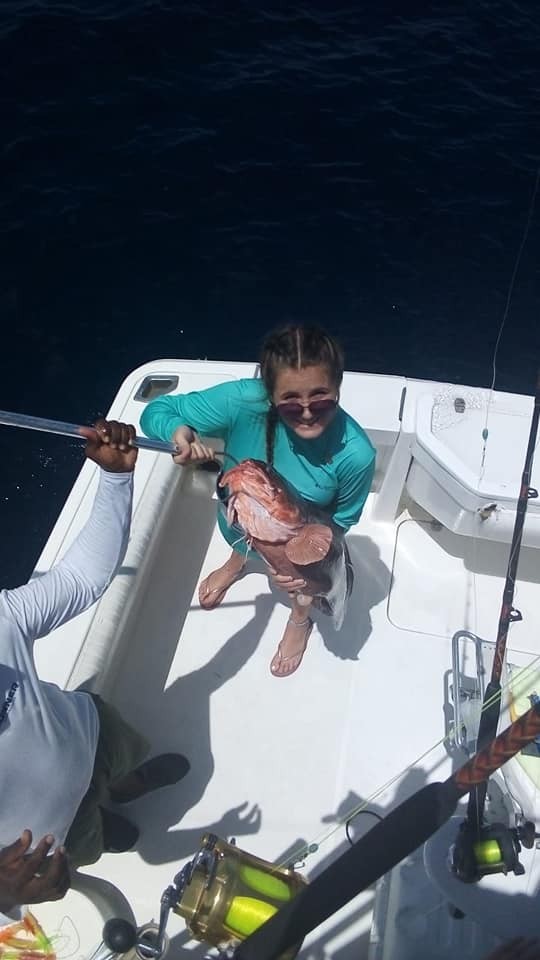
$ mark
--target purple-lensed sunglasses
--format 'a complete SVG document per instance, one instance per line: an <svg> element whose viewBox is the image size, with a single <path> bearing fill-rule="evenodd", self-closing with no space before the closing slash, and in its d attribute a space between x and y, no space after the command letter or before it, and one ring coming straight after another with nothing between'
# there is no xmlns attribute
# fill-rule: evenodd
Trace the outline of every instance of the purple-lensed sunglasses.
<svg viewBox="0 0 540 960"><path fill-rule="evenodd" d="M327 413L336 408L338 403L337 399L331 398L322 398L303 403L296 401L282 401L275 405L281 416L293 419L302 419L305 410L308 410L311 415L316 416Z"/></svg>

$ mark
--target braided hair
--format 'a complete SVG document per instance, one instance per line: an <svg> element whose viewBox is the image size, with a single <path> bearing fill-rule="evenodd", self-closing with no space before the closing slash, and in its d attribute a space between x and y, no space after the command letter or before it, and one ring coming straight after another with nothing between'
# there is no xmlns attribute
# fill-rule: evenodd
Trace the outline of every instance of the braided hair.
<svg viewBox="0 0 540 960"><path fill-rule="evenodd" d="M335 339L316 326L289 325L280 328L268 335L263 344L260 361L260 373L269 397L273 397L278 373L285 368L300 370L310 366L325 366L338 389L341 384L344 367L344 358L342 349ZM279 420L279 415L276 406L271 401L266 420L266 458L269 465L273 462L274 445L276 428Z"/></svg>

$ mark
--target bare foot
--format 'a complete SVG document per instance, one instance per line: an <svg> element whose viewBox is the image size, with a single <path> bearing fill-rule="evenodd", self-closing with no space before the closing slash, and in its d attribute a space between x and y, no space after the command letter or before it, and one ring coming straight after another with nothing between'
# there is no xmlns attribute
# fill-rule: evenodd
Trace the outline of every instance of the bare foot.
<svg viewBox="0 0 540 960"><path fill-rule="evenodd" d="M314 624L309 617L299 621L293 620L291 616L287 623L284 635L270 664L270 670L275 677L287 677L296 671L300 665Z"/></svg>
<svg viewBox="0 0 540 960"><path fill-rule="evenodd" d="M245 561L243 556L236 553L228 559L226 563L216 570L211 573L200 583L198 593L200 606L206 610L210 610L218 606L223 600L230 586L239 578L244 566Z"/></svg>

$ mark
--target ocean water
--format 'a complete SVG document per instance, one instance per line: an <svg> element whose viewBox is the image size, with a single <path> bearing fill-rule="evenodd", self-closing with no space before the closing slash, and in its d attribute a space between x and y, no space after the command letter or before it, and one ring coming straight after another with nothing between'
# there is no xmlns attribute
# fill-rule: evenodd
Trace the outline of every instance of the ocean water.
<svg viewBox="0 0 540 960"><path fill-rule="evenodd" d="M534 0L478 0L474 3L388 4L309 2L162 2L146 0L3 0L0 10L1 126L0 314L2 321L0 408L88 423L108 407L121 381L132 367L161 356L253 359L264 331L285 320L317 321L343 340L349 368L485 385L491 382L493 351L504 313L517 256L530 220L497 357L497 387L531 393L540 361L539 305L540 201L531 207L540 154L540 9ZM16 585L29 574L80 465L80 446L67 440L1 428L2 471L0 479L1 585Z"/></svg>

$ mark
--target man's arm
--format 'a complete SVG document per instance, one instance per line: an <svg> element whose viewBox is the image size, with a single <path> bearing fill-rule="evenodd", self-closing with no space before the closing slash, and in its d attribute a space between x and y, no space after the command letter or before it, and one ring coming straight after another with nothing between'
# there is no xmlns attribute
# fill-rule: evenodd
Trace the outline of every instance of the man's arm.
<svg viewBox="0 0 540 960"><path fill-rule="evenodd" d="M138 451L128 445L135 434L134 428L114 422L99 421L94 428L89 428L85 455L101 467L99 486L89 519L62 559L51 570L27 584L16 589L3 591L0 597L0 613L9 618L15 619L29 643L46 634L85 610L102 595L120 566L127 547L131 518L133 483L132 475Z"/></svg>

